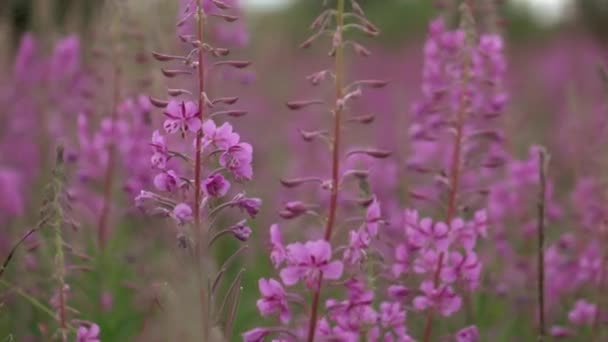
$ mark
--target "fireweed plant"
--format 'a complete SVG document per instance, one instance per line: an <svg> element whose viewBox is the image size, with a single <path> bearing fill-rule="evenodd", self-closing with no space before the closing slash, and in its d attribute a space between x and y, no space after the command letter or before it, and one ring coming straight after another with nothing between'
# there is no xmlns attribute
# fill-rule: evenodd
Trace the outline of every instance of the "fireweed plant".
<svg viewBox="0 0 608 342"><path fill-rule="evenodd" d="M211 249L218 240L225 237L232 237L243 242L248 240L252 232L245 219L235 220L226 227L219 227L221 215L230 209L238 209L250 218L255 218L260 208L261 200L233 190L233 184L251 180L253 176L252 163L253 148L249 143L243 142L226 118L244 116L247 111L228 108L238 101L238 97L228 97L215 94L215 85L210 86L210 73L219 68L243 69L250 65L249 61L224 59L231 52L227 48L212 46L208 37L214 21L233 22L238 19L231 3L218 0L185 1L178 23L179 39L190 48L184 55L173 55L154 52L152 57L168 66L162 68L163 75L168 78L193 75L197 85L191 91L183 88L167 88L170 99L166 101L151 97L151 104L162 109L164 117L162 128L153 132L149 145L152 153L149 161L156 173L153 179L154 191L142 190L136 199L137 204L152 213L169 218L173 221L179 246L190 255L196 271L199 287L198 300L200 310L198 340L209 341L219 327L224 336L230 337L233 321L239 300L242 269L230 284L223 300L219 296L220 284L229 266L248 248L244 245L225 261L217 271L213 271ZM189 33L184 27L191 27L193 32Z"/></svg>
<svg viewBox="0 0 608 342"><path fill-rule="evenodd" d="M382 220L379 203L372 195L361 228L351 231L348 244L335 249L342 252L341 261L333 258L331 241L336 208L334 202L340 188L330 185L343 183L337 176L327 181L313 177L283 180L284 186L293 187L312 181L331 190L325 240L315 240L284 246L278 224L271 227L271 261L280 271L281 282L275 279L260 279L259 286L262 297L257 304L262 315L278 315L282 326L256 328L242 335L246 341L260 341L269 335L278 335L283 340L324 340L357 341L362 337L370 341L380 340L413 341L406 328L406 308L416 312L427 312L422 340L431 341L434 315L450 316L459 311L470 294L479 287L482 264L475 251L477 239L486 235L488 221L485 210L470 211L472 207L480 205L487 190L479 188L479 178L490 178L492 171L503 164L502 137L495 122L504 108L507 98L502 85L506 65L502 52L501 36L486 34L478 37L470 4L465 2L461 7L462 21L461 29L448 31L440 18L430 24L430 35L424 49L423 100L414 105L414 119L411 129L414 153L408 165L411 170L423 176L432 176L430 185L411 191L415 199L424 200L442 209L443 219L421 218L417 210L407 209L396 236L382 248L373 249L372 240L383 240L383 232L378 230ZM337 27L333 36L336 64L335 77L337 88L341 89L342 46L347 45L341 35L350 24L344 24L344 17L360 20L365 17L354 2L352 17L343 13L344 2L338 0L337 9L324 12L312 27L324 24L335 16ZM317 316L321 285L332 282L347 288L348 296L343 300L328 298L325 302L325 315ZM291 306L307 297L289 292L288 288L302 281L310 293L312 307L306 309L303 319L291 313ZM294 201L287 203L281 213L282 218L292 218L308 214L318 215L317 206ZM479 339L478 327L470 325L452 335L459 341L475 341ZM383 251L382 260L391 260L390 265L370 274L373 256L377 250ZM339 127L343 99L351 99L353 92L338 91L334 117ZM333 171L338 174L339 129L329 138L334 158ZM323 102L313 100L287 103L292 110ZM387 157L387 152L366 149L357 151L373 157ZM367 177L366 171L348 169L341 176ZM304 133L305 138L312 139L328 133L320 132ZM418 278L418 291L408 288L412 278ZM368 22L359 22L360 27L370 29ZM381 284L375 282L376 277L387 281ZM362 81L361 85L381 83ZM411 300L412 306L403 305Z"/></svg>
<svg viewBox="0 0 608 342"><path fill-rule="evenodd" d="M334 8L325 9L312 23L313 35L301 44L300 48L307 48L324 35L331 37L331 48L329 54L335 66L311 74L307 79L315 86L329 81L333 83L334 91L328 112L332 119L331 128L311 131L299 130L304 141L328 143L331 163L330 178L301 175L280 180L286 188L295 188L311 184L319 188L326 194L319 204L295 200L287 202L279 214L285 220L313 216L323 228L322 238L284 245L280 226L274 223L270 228L271 262L279 272L279 279L263 278L259 279L259 289L262 296L256 303L262 316L278 316L280 325L255 328L242 334L244 341L261 341L272 335L279 341L357 340L362 336L378 338L381 334L407 336L402 324L406 316L399 302L382 302L379 312L372 308L374 293L369 288L368 279L359 276L368 264L368 254L373 253L372 244L377 238L382 221L380 205L367 186L368 170L353 168L358 163L347 162L354 158L387 158L391 152L372 148L353 148L347 151L342 145L347 124L368 124L374 121L373 115L356 113L352 103L363 94L364 89L383 88L388 82L380 80L358 80L349 82L345 70L345 53L350 50L361 56L369 56L369 50L348 37L355 31L374 37L380 32L367 18L363 10L356 1L349 1L349 11L345 0L336 0ZM323 99L305 99L287 102L287 107L294 111L325 104ZM322 293L336 287L347 288L347 297L343 299L328 297ZM338 245L336 239L346 234L347 243ZM353 225L359 227L349 231L342 229ZM362 216L357 207L365 208ZM346 191L354 185L356 190Z"/></svg>

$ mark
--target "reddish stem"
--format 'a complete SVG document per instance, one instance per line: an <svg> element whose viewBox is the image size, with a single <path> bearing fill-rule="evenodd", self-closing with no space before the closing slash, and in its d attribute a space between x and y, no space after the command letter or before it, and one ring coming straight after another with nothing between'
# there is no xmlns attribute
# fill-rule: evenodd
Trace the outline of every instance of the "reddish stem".
<svg viewBox="0 0 608 342"><path fill-rule="evenodd" d="M209 335L209 327L208 325L210 321L209 312L207 304L207 285L202 276L203 251L207 244L205 231L202 225L200 208L201 198L202 152L201 150L202 134L202 129L197 132L196 141L196 148L194 178L194 202L193 206L194 214L194 229L197 236L196 251L196 261L198 275L202 283L199 291L203 339L206 340ZM199 118L201 122L204 120L204 106L205 72L204 65L205 61L204 50L200 46L198 49L198 102ZM202 4L202 0L198 0L197 5L197 39L202 45L204 37L204 16Z"/></svg>
<svg viewBox="0 0 608 342"><path fill-rule="evenodd" d="M114 89L112 102L111 123L111 137L108 148L108 163L107 163L104 175L103 198L102 208L98 224L98 242L101 249L105 248L108 237L108 223L110 212L111 199L113 187L116 153L115 140L115 122L117 118L118 112L117 108L120 95L119 81L120 71L119 67L115 65L114 72Z"/></svg>
<svg viewBox="0 0 608 342"><path fill-rule="evenodd" d="M341 129L341 118L343 110L343 105L335 105L334 114L332 156L332 185L331 189L329 213L324 236L325 241L330 241L335 223L337 211L339 174L340 170L340 151ZM343 98L344 60L344 51L341 38L336 47L335 60L335 89L336 103ZM315 335L323 274L321 273L314 293L310 315L307 339L308 342L313 342ZM337 34L342 35L344 23L344 0L337 0L336 11L336 26Z"/></svg>
<svg viewBox="0 0 608 342"><path fill-rule="evenodd" d="M450 174L450 185L446 218L446 223L451 230L451 222L455 216L457 208L458 190L460 185L462 144L463 136L464 123L466 116L466 108L467 104L466 87L469 81L469 72L470 62L467 56L464 65L465 69L463 74L462 87L459 102L459 109L457 114L456 127L456 134L452 152L452 158ZM434 315L435 311L431 308L428 312L425 327L423 341L430 342ZM440 277L445 256L445 252L442 251L439 256L433 278L434 287L437 288L440 282Z"/></svg>

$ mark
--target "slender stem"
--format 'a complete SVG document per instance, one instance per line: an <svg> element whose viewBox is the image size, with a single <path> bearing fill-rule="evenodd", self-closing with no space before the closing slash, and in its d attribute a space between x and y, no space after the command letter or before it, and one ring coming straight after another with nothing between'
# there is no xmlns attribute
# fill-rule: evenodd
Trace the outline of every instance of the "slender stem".
<svg viewBox="0 0 608 342"><path fill-rule="evenodd" d="M332 185L331 189L329 213L324 237L326 241L330 241L336 218L339 186L340 158L341 126L341 118L343 110L343 105L338 103L343 98L344 84L344 51L342 38L344 23L344 14L345 0L338 0L336 10L336 33L341 38L336 42L335 65L335 87L336 105L334 111L332 158ZM307 342L313 342L315 334L322 281L322 275L321 273L313 296L313 300L310 315Z"/></svg>
<svg viewBox="0 0 608 342"><path fill-rule="evenodd" d="M596 310L593 321L592 325L591 334L591 341L595 342L600 340L601 336L599 329L600 318L603 305L602 296L606 283L606 271L605 269L608 264L608 250L605 249L604 253L600 267L600 271L598 288L596 304ZM607 240L606 230L607 228L608 222L603 222L600 228L600 240L604 245Z"/></svg>
<svg viewBox="0 0 608 342"><path fill-rule="evenodd" d="M57 319L57 315L49 308L44 304L20 288L0 278L0 283L8 289L12 289L23 298L28 301L35 307L41 311L48 315L55 320ZM66 322L66 328L72 331L77 330L73 326Z"/></svg>
<svg viewBox="0 0 608 342"><path fill-rule="evenodd" d="M537 247L538 285L538 297L539 323L539 332L537 340L541 342L545 340L546 333L545 320L545 290L544 281L545 277L544 264L544 242L545 238L544 234L545 216L546 184L546 155L544 150L539 150L539 177L540 183L537 207L538 205L538 243Z"/></svg>
<svg viewBox="0 0 608 342"><path fill-rule="evenodd" d="M63 241L61 231L61 222L56 217L54 224L55 239L56 259L56 270L59 292L59 300L58 317L62 341L67 342L66 308L66 301L64 288L65 286L65 260L63 250ZM58 217L61 218L62 214Z"/></svg>
<svg viewBox="0 0 608 342"><path fill-rule="evenodd" d="M456 120L456 131L451 158L450 175L450 185L448 196L448 204L446 216L446 223L449 227L456 214L457 208L458 193L460 185L461 169L462 142L463 138L465 121L467 114L467 106L468 102L466 90L469 82L471 62L470 57L466 52L464 62L460 97L459 98L459 107ZM441 273L445 256L445 252L442 251L439 256L433 277L433 281L435 289L439 286ZM424 332L424 342L430 342L434 315L435 311L431 308L428 312Z"/></svg>
<svg viewBox="0 0 608 342"><path fill-rule="evenodd" d="M201 283L199 296L201 313L201 322L203 337L203 341L208 339L210 329L209 324L210 320L207 293L207 282L205 277L202 273L203 261L203 253L207 248L207 236L201 221L201 207L200 209L201 197L202 153L201 148L202 134L202 130L198 130L196 138L196 148L194 178L194 202L193 206L194 214L194 232L197 237L196 248L197 270ZM205 105L204 100L205 78L205 57L203 47L198 47L198 102L199 118L202 122L204 119L204 111ZM204 41L204 14L202 4L202 0L198 0L197 5L197 38L201 45Z"/></svg>
<svg viewBox="0 0 608 342"><path fill-rule="evenodd" d="M110 211L111 199L113 187L116 153L115 138L115 122L117 118L118 112L117 108L120 95L119 81L120 77L120 68L115 64L114 71L114 75L113 94L111 114L111 137L108 148L108 162L106 166L104 177L103 196L103 202L98 224L98 242L101 249L105 248L108 237L108 222Z"/></svg>

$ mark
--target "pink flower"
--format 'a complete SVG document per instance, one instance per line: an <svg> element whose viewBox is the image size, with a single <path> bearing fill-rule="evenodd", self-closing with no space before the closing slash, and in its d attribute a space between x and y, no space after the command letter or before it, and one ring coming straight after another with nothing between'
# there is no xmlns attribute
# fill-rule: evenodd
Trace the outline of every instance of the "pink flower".
<svg viewBox="0 0 608 342"><path fill-rule="evenodd" d="M176 173L172 170L168 170L159 174L155 176L153 181L156 188L160 191L171 192L177 189L178 185L178 181L179 179Z"/></svg>
<svg viewBox="0 0 608 342"><path fill-rule="evenodd" d="M285 324L290 320L290 316L288 304L286 297L286 294L281 284L277 281L273 279L268 279L261 278L259 281L259 288L262 295L262 298L258 300L256 304L260 312L264 317L274 313L279 313L280 318L282 323Z"/></svg>
<svg viewBox="0 0 608 342"><path fill-rule="evenodd" d="M435 288L432 281L427 280L422 283L420 287L423 294L424 295L414 298L414 307L418 310L425 310L432 307L436 308L444 316L450 316L454 313L459 310L462 300L453 290L450 286L446 285L440 286L439 288Z"/></svg>
<svg viewBox="0 0 608 342"><path fill-rule="evenodd" d="M271 330L267 328L263 328L259 327L246 332L242 334L243 340L245 342L263 342L266 336L271 333Z"/></svg>
<svg viewBox="0 0 608 342"><path fill-rule="evenodd" d="M387 292L390 298L394 300L401 300L405 298L409 293L410 292L408 288L404 286L400 285L392 285L388 287Z"/></svg>
<svg viewBox="0 0 608 342"><path fill-rule="evenodd" d="M212 197L221 197L225 195L228 191L230 187L230 182L220 174L216 173L207 177L203 182L203 190L206 195Z"/></svg>
<svg viewBox="0 0 608 342"><path fill-rule="evenodd" d="M415 248L428 248L433 246L442 251L446 251L450 243L449 238L449 228L446 223L440 222L433 223L432 219L426 218L419 220L417 211L413 210L406 210L405 215L405 228L409 243Z"/></svg>
<svg viewBox="0 0 608 342"><path fill-rule="evenodd" d="M213 120L208 120L203 123L202 129L203 131L203 138L202 143L204 147L212 144L219 149L226 150L235 145L239 143L240 139L239 134L233 132L233 128L230 123L225 122L218 128Z"/></svg>
<svg viewBox="0 0 608 342"><path fill-rule="evenodd" d="M238 207L242 210L246 211L249 216L253 218L258 214L262 201L258 198L250 198L246 197L242 194L237 194L232 201L234 206Z"/></svg>
<svg viewBox="0 0 608 342"><path fill-rule="evenodd" d="M366 213L366 225L368 233L373 237L377 236L378 232L378 226L381 221L381 212L379 203L375 197L373 201L368 207Z"/></svg>
<svg viewBox="0 0 608 342"><path fill-rule="evenodd" d="M100 342L100 336L99 338L100 329L98 325L93 323L88 327L84 326L80 326L77 331L77 342Z"/></svg>
<svg viewBox="0 0 608 342"><path fill-rule="evenodd" d="M190 101L186 102L182 101L181 104L176 101L171 101L168 105L164 114L168 117L164 122L163 126L166 132L171 134L180 131L184 135L186 131L197 132L201 127L201 122L199 118L199 111L196 104Z"/></svg>
<svg viewBox="0 0 608 342"><path fill-rule="evenodd" d="M349 244L344 251L343 258L344 262L351 264L355 264L360 262L364 258L365 254L365 250L370 244L370 237L368 233L364 230L356 231L352 230L349 234L350 235Z"/></svg>
<svg viewBox="0 0 608 342"><path fill-rule="evenodd" d="M452 252L450 255L449 265L443 268L441 276L443 282L452 283L459 279L464 280L470 289L475 289L478 285L481 272L481 262L473 251L464 255L458 252Z"/></svg>
<svg viewBox="0 0 608 342"><path fill-rule="evenodd" d="M252 231L250 227L245 224L247 220L242 220L236 224L231 227L230 229L235 238L236 238L241 241L247 241L250 237L252 233Z"/></svg>
<svg viewBox="0 0 608 342"><path fill-rule="evenodd" d="M247 143L239 143L229 147L220 157L220 165L228 169L237 180L251 180L253 175L252 162L252 157L253 149L251 145Z"/></svg>
<svg viewBox="0 0 608 342"><path fill-rule="evenodd" d="M275 268L278 268L286 258L286 250L283 244L282 239L281 233L278 224L273 224L270 228L270 236L271 250L270 257L273 264Z"/></svg>
<svg viewBox="0 0 608 342"><path fill-rule="evenodd" d="M402 310L401 305L397 302L383 302L380 306L380 320L382 324L385 328L391 328L395 329L400 327L404 325L406 317L406 311Z"/></svg>
<svg viewBox="0 0 608 342"><path fill-rule="evenodd" d="M570 311L568 315L568 319L574 324L579 325L589 325L593 323L596 314L597 306L583 299L580 299L576 301L574 308Z"/></svg>
<svg viewBox="0 0 608 342"><path fill-rule="evenodd" d="M151 163L153 167L160 169L165 169L167 161L169 158L168 153L168 149L166 143L165 137L160 134L158 130L153 133L151 145L153 148L153 154L151 158Z"/></svg>
<svg viewBox="0 0 608 342"><path fill-rule="evenodd" d="M193 220L193 213L191 208L188 204L182 203L180 203L175 206L171 214L171 218L172 217L175 219L178 224L183 225Z"/></svg>
<svg viewBox="0 0 608 342"><path fill-rule="evenodd" d="M569 337L573 335L572 331L569 328L561 326L555 325L550 328L550 335L557 338L562 338Z"/></svg>
<svg viewBox="0 0 608 342"><path fill-rule="evenodd" d="M476 326L475 325L471 325L460 330L456 333L456 341L459 342L475 342L479 341L480 338L478 330Z"/></svg>
<svg viewBox="0 0 608 342"><path fill-rule="evenodd" d="M394 277L398 277L405 273L408 268L409 260L409 253L407 245L399 244L395 249L394 256L395 258L394 263L392 266L392 273Z"/></svg>
<svg viewBox="0 0 608 342"><path fill-rule="evenodd" d="M330 262L332 254L331 246L326 240L319 240L315 241L309 241L305 243L294 243L287 246L287 254L289 266L283 269L280 273L281 278L285 284L289 286L294 285L302 278L304 278L307 286L310 288L316 288L322 273L323 279L328 279L335 280L341 277L343 270L343 264L339 261Z"/></svg>

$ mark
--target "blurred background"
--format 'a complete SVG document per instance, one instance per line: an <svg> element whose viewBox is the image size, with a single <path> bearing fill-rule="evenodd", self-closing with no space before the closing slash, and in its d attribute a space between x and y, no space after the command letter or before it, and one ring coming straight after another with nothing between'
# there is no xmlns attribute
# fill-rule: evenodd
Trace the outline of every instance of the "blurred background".
<svg viewBox="0 0 608 342"><path fill-rule="evenodd" d="M507 149L517 158L526 158L530 145L546 145L552 156L552 173L556 183L556 196L567 197L579 177L604 177L606 168L606 98L598 68L608 63L608 0L479 0L477 9L480 31L503 33L509 69L507 83L510 100L504 121ZM71 35L77 35L83 69L92 68L104 75L109 67L94 63L95 49L110 50L115 42L125 43L125 64L121 69L134 87L124 89L124 97L143 95L159 96L167 87L157 65L150 61L150 51L176 51L175 24L178 16L175 0L129 0L129 15L117 15L100 0L2 0L0 7L0 89L4 91L0 108L0 127L1 146L0 157L0 186L5 192L0 200L0 255L5 255L24 228L35 224L43 186L49 179L51 152L44 150L54 145L19 123L12 124L27 109L33 112L44 110L66 113L79 109L80 103L55 108L56 98L74 96L71 86L62 81L61 88L47 87L31 96L14 89L15 56L28 32L37 38L39 55L54 55L54 44ZM236 81L222 88L241 96L239 104L250 112L247 116L233 121L236 131L255 147L254 180L245 186L248 194L261 198L264 203L260 215L250 224L254 231L252 247L239 261L247 270L243 276L243 296L234 331L240 332L260 324L255 302L258 297L257 279L272 274L267 252L268 226L280 220L277 212L289 197L278 181L281 177L300 173L308 169L314 172L327 172L319 158L320 152L300 141L295 131L316 126L316 119L286 111L284 102L296 98L306 98L311 92L304 78L327 63L327 47L322 44L304 52L296 47L309 36L308 26L319 13L321 0L241 0L243 14L238 32L226 31L224 37L234 48L234 56L253 61L252 70L223 74L222 80ZM384 166L401 176L408 156L407 135L411 106L420 95L423 47L429 21L442 15L453 28L457 20L454 1L402 0L359 0L369 17L382 31L377 40L361 39L373 54L368 59L350 58L348 68L353 77L392 80L388 88L360 102L361 111L377 113L373 129L352 133L356 140L394 151L396 156ZM133 196L128 192L117 197L111 251L102 257L88 277L73 285L85 292L78 309L103 327L105 341L151 340L158 328L149 319L155 309L140 279L152 282L166 276L175 263L175 233L163 231L160 221L132 214ZM41 341L43 316L13 297L13 312L0 306L0 339L14 332L17 341ZM410 203L405 191L406 181L396 185L376 180L374 186L391 194L386 216L396 215ZM34 266L18 260L7 278L17 284L39 284L39 279L25 280L24 274ZM516 325L497 329L491 341L517 341L519 329ZM21 159L23 150L35 140L41 162L34 165ZM214 251L221 261L238 249L237 242L227 241ZM137 41L131 45L124 35L104 36L119 25ZM486 316L488 326L499 324L501 315L496 310ZM12 105L17 97L26 104L34 98L37 105L20 107ZM56 121L39 123L54 132ZM49 89L61 92L47 98L42 95ZM143 145L141 158L148 160L148 146ZM93 243L83 236L85 249L93 249ZM16 184L17 173L28 176ZM59 58L59 65L70 64L70 60ZM108 309L108 295L114 300ZM107 91L100 91L99 97L107 96ZM237 268L227 273L235 277ZM79 217L86 227L87 218ZM296 229L298 224L284 223ZM96 105L105 108L101 99Z"/></svg>

